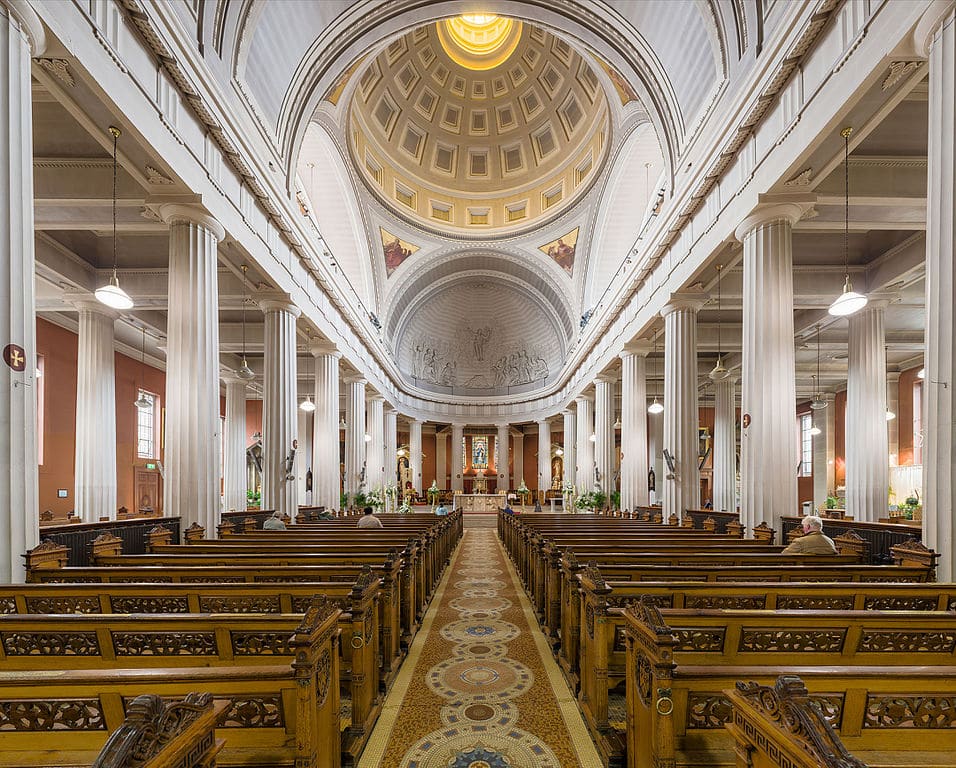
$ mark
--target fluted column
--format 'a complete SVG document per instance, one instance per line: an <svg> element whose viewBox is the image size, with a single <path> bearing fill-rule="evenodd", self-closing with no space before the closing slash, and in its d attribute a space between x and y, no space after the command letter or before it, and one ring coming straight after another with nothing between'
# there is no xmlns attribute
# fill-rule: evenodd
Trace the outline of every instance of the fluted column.
<svg viewBox="0 0 956 768"><path fill-rule="evenodd" d="M525 482L524 473L524 437L523 433L519 432L513 436L512 452L513 478L513 486L516 488L520 487L521 483Z"/></svg>
<svg viewBox="0 0 956 768"><path fill-rule="evenodd" d="M741 476L741 521L751 533L754 526L765 520L779 533L782 517L797 514L796 470L798 441L795 414L795 374L793 308L792 227L803 211L798 204L784 203L760 208L737 228L736 237L743 242L744 264L743 309Z"/></svg>
<svg viewBox="0 0 956 768"><path fill-rule="evenodd" d="M294 519L298 511L296 468L301 460L297 455L298 415L296 336L296 321L301 311L285 298L260 299L260 307L264 314L264 353L263 428L263 508L276 510Z"/></svg>
<svg viewBox="0 0 956 768"><path fill-rule="evenodd" d="M351 505L357 492L366 490L366 450L364 437L366 432L365 391L367 380L359 376L345 378L346 390L345 473L344 490Z"/></svg>
<svg viewBox="0 0 956 768"><path fill-rule="evenodd" d="M397 421L398 412L390 405L386 404L384 410L384 487L390 486L399 487L397 475L397 452L398 448ZM393 512L396 510L390 508L390 501L388 511Z"/></svg>
<svg viewBox="0 0 956 768"><path fill-rule="evenodd" d="M298 446L295 459L295 468L297 492L297 501L300 506L312 506L311 496L308 490L308 474L312 461L312 413L298 408L297 413L297 428L296 432Z"/></svg>
<svg viewBox="0 0 956 768"><path fill-rule="evenodd" d="M900 411L899 392L900 370L886 372L886 387L887 411L895 417L887 421L887 432L889 467L898 466L899 452L899 428L900 422L899 415Z"/></svg>
<svg viewBox="0 0 956 768"><path fill-rule="evenodd" d="M507 491L510 487L509 458L510 427L508 423L500 423L496 425L497 429L497 433L495 445L495 462L498 475L497 490L503 490Z"/></svg>
<svg viewBox="0 0 956 768"><path fill-rule="evenodd" d="M75 471L75 510L80 519L87 522L95 522L102 518L115 519L117 509L116 414L114 348L114 323L119 315L98 301L77 301L79 326L77 368Z"/></svg>
<svg viewBox="0 0 956 768"><path fill-rule="evenodd" d="M663 485L663 514L666 521L672 514L682 518L686 509L699 507L698 430L697 329L697 313L708 297L699 293L674 294L661 312L665 322L664 450L668 451L675 465L672 471L665 463L663 483L658 479L658 486Z"/></svg>
<svg viewBox="0 0 956 768"><path fill-rule="evenodd" d="M339 360L342 354L327 342L312 344L311 350L315 363L315 410L313 414L313 447L312 451L313 487L312 504L330 509L338 509L340 505L340 472L339 397L340 393L339 374Z"/></svg>
<svg viewBox="0 0 956 768"><path fill-rule="evenodd" d="M564 484L570 483L573 487L576 483L576 442L575 438L576 428L576 415L574 411L570 409L562 410L563 422L563 464Z"/></svg>
<svg viewBox="0 0 956 768"><path fill-rule="evenodd" d="M367 399L369 434L371 439L367 444L367 483L370 490L377 489L382 490L384 486L385 469L384 454L384 398L380 395L374 394Z"/></svg>
<svg viewBox="0 0 956 768"><path fill-rule="evenodd" d="M621 509L633 510L636 506L648 504L648 436L646 384L646 358L651 350L651 344L646 341L637 341L627 345L621 354L622 366L621 400L622 404L621 421Z"/></svg>
<svg viewBox="0 0 956 768"><path fill-rule="evenodd" d="M412 477L412 481L416 494L420 495L423 493L422 460L422 421L415 419L409 419L409 447L410 451L409 462L409 467Z"/></svg>
<svg viewBox="0 0 956 768"><path fill-rule="evenodd" d="M610 375L602 375L595 378L595 440L593 444L595 453L595 480L600 483L601 490L608 494L613 490L614 460L614 386L615 378Z"/></svg>
<svg viewBox="0 0 956 768"><path fill-rule="evenodd" d="M38 544L38 496L35 309L34 276L33 148L32 141L31 56L41 56L46 46L43 27L37 14L25 3L0 3L0 148L0 180L4 201L0 213L0 345L8 348L0 367L0 488L4 489L0 496L0 581L22 583L25 579L22 553Z"/></svg>
<svg viewBox="0 0 956 768"><path fill-rule="evenodd" d="M595 477L594 466L594 443L589 439L593 433L593 402L590 397L582 395L575 399L577 420L576 431L577 444L576 449L576 482L579 492L584 493L594 490Z"/></svg>
<svg viewBox="0 0 956 768"><path fill-rule="evenodd" d="M168 283L164 506L164 515L181 517L184 530L194 523L202 525L210 537L216 534L220 509L220 428L217 246L226 233L221 225L197 207L167 203L160 208L160 215L170 225Z"/></svg>
<svg viewBox="0 0 956 768"><path fill-rule="evenodd" d="M818 509L825 504L826 499L835 489L835 417L834 396L826 392L823 396L828 405L825 409L813 411L812 416L814 426L820 429L820 434L813 437L813 492L814 508Z"/></svg>
<svg viewBox="0 0 956 768"><path fill-rule="evenodd" d="M462 446L465 425L462 423L452 423L451 452L451 482L452 490L458 492L463 491L463 451Z"/></svg>
<svg viewBox="0 0 956 768"><path fill-rule="evenodd" d="M713 476L714 480L713 503L714 510L736 512L736 426L735 377L725 370L711 375L715 390L715 426L713 448Z"/></svg>
<svg viewBox="0 0 956 768"><path fill-rule="evenodd" d="M538 429L538 494L542 501L545 493L550 489L552 477L550 460L551 436L550 422L546 419L537 421Z"/></svg>
<svg viewBox="0 0 956 768"><path fill-rule="evenodd" d="M439 488L444 490L449 488L448 479L448 468L447 455L448 437L447 432L440 432L436 429L436 470L434 480Z"/></svg>
<svg viewBox="0 0 956 768"><path fill-rule="evenodd" d="M846 512L856 520L874 522L885 516L888 504L888 464L886 410L886 359L885 352L884 311L882 303L872 301L866 307L849 318L849 340L846 439Z"/></svg>
<svg viewBox="0 0 956 768"><path fill-rule="evenodd" d="M234 375L223 377L225 384L225 420L224 427L223 488L224 508L228 511L244 511L247 507L247 473L246 452L247 446L246 413L247 381Z"/></svg>

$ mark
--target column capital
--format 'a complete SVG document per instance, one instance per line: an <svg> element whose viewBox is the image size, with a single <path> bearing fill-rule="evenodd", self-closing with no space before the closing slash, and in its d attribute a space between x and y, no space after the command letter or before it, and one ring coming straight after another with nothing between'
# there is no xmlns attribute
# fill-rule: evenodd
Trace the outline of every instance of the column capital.
<svg viewBox="0 0 956 768"><path fill-rule="evenodd" d="M583 393L575 396L574 401L576 403L589 403L593 401L593 396L592 396Z"/></svg>
<svg viewBox="0 0 956 768"><path fill-rule="evenodd" d="M653 343L645 339L639 339L627 343L621 353L619 353L619 357L623 359L635 355L642 357L647 357L653 349Z"/></svg>
<svg viewBox="0 0 956 768"><path fill-rule="evenodd" d="M26 37L30 50L31 57L36 58L42 56L47 46L45 31L39 16L27 0L0 0L0 7L4 7L17 23Z"/></svg>
<svg viewBox="0 0 956 768"><path fill-rule="evenodd" d="M550 427L551 421L551 417L545 417L547 418L537 419L535 423L539 426L546 425Z"/></svg>
<svg viewBox="0 0 956 768"><path fill-rule="evenodd" d="M575 412L569 408L566 408L561 411L562 416L566 418L572 418L575 416Z"/></svg>
<svg viewBox="0 0 956 768"><path fill-rule="evenodd" d="M366 378L359 374L353 374L343 378L343 383L348 384L346 385L357 384L365 385L368 383Z"/></svg>
<svg viewBox="0 0 956 768"><path fill-rule="evenodd" d="M203 227L215 236L218 241L222 241L225 236L225 230L221 223L213 217L203 208L194 204L172 203L165 203L158 206L158 212L162 220L169 225L180 223L194 224Z"/></svg>
<svg viewBox="0 0 956 768"><path fill-rule="evenodd" d="M228 386L242 384L244 389L248 386L248 381L240 377L233 372L229 372L220 374L221 381Z"/></svg>
<svg viewBox="0 0 956 768"><path fill-rule="evenodd" d="M910 44L915 54L923 58L928 58L931 51L933 38L956 6L956 0L933 0L918 22L912 34Z"/></svg>
<svg viewBox="0 0 956 768"><path fill-rule="evenodd" d="M468 422L452 421L451 424L452 428L463 430L468 426Z"/></svg>
<svg viewBox="0 0 956 768"><path fill-rule="evenodd" d="M759 202L755 209L735 228L735 238L742 243L747 234L759 227L773 222L784 221L792 225L802 217L813 205L816 201L816 196L811 194L795 195L773 195L761 194L758 198Z"/></svg>
<svg viewBox="0 0 956 768"><path fill-rule="evenodd" d="M665 317L670 314L677 311L691 311L696 314L708 301L709 297L706 293L694 291L672 293L668 301L660 311L661 316Z"/></svg>
<svg viewBox="0 0 956 768"><path fill-rule="evenodd" d="M301 315L301 310L291 301L291 297L287 294L282 292L261 293L256 299L259 307L263 313L278 312L287 312L297 318Z"/></svg>
<svg viewBox="0 0 956 768"><path fill-rule="evenodd" d="M611 384L616 383L618 379L616 375L612 373L603 373L596 376L594 380L595 387L598 383Z"/></svg>
<svg viewBox="0 0 956 768"><path fill-rule="evenodd" d="M366 397L367 402L372 402L381 401L384 405L385 398L380 394L376 392L371 392Z"/></svg>
<svg viewBox="0 0 956 768"><path fill-rule="evenodd" d="M343 354L330 342L322 340L324 341L313 341L309 346L309 352L315 357L326 356L330 356L340 360Z"/></svg>
<svg viewBox="0 0 956 768"><path fill-rule="evenodd" d="M105 305L101 302L95 299L91 294L80 294L68 295L64 298L79 311L86 311L108 317L115 321L121 317L121 313Z"/></svg>
<svg viewBox="0 0 956 768"><path fill-rule="evenodd" d="M405 416L410 426L416 424L420 426L423 422L419 419L418 419L406 414L401 414Z"/></svg>
<svg viewBox="0 0 956 768"><path fill-rule="evenodd" d="M510 429L510 422L497 422L493 425L499 429L505 428L506 429Z"/></svg>

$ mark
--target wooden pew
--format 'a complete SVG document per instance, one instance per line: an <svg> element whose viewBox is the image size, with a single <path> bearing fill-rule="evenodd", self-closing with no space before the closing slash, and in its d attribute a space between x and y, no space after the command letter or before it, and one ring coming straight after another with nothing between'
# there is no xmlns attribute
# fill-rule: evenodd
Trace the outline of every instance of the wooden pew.
<svg viewBox="0 0 956 768"><path fill-rule="evenodd" d="M227 701L215 701L210 693L192 693L180 700L167 701L154 694L143 694L133 699L127 707L125 721L111 734L91 768L126 768L134 763L141 768L207 768L215 764L217 755L224 745L224 740L215 738L216 721L227 712Z"/></svg>
<svg viewBox="0 0 956 768"><path fill-rule="evenodd" d="M235 585L257 590L261 587L289 594L290 612L303 611L306 598L301 589L313 595L317 591L335 595L337 591L348 592L367 566L303 566L297 567L263 566L258 567L206 566L175 568L159 566L145 567L55 567L66 558L57 557L47 548L43 554L52 556L44 560L27 560L36 564L27 574L29 582L37 584L112 584L122 596L121 585L134 584L194 585L208 595L213 590ZM410 642L414 626L406 592L402 590L399 558L393 558L370 570L379 580L378 603L383 680L391 681L403 654L402 644ZM0 598L0 613L12 612L10 595ZM269 604L267 597L261 597L263 608ZM171 596L166 605L175 605ZM140 606L148 606L149 602L140 602ZM217 604L210 602L208 608Z"/></svg>
<svg viewBox="0 0 956 768"><path fill-rule="evenodd" d="M0 745L0 765L15 766L79 765L92 763L110 733L119 728L133 699L146 692L165 698L180 698L199 689L226 703L226 710L217 724L216 735L226 741L216 763L223 766L267 765L294 768L337 768L340 764L339 697L338 610L327 601L317 600L285 642L294 661L275 656L270 664L227 664L213 667L187 666L176 656L163 657L166 666L108 669L14 669L5 662L0 670L0 712L8 712Z"/></svg>
<svg viewBox="0 0 956 768"><path fill-rule="evenodd" d="M730 705L724 692L743 677L767 684L781 674L799 674L834 717L851 724L876 711L866 691L884 691L888 718L907 709L906 702L894 709L890 702L907 692L914 694L945 692L949 702L956 691L956 614L866 611L707 611L659 609L648 600L626 609L627 750L629 766L667 765L696 767L734 764L732 746L723 727L730 718ZM584 712L597 711L593 701L581 701ZM609 724L594 721L603 736ZM582 675L598 673L582 669Z"/></svg>
<svg viewBox="0 0 956 768"><path fill-rule="evenodd" d="M956 752L956 737L951 710L953 679L939 677L924 681L924 688L913 678L903 681L885 677L875 681L856 675L855 680L859 687L851 693L864 705L856 707L843 706L843 717L838 721L797 675L781 675L771 686L752 681L738 682L734 688L724 692L733 710L732 718L725 726L733 740L734 752L754 768L866 768L867 764L900 767L940 768L953 765L953 756Z"/></svg>

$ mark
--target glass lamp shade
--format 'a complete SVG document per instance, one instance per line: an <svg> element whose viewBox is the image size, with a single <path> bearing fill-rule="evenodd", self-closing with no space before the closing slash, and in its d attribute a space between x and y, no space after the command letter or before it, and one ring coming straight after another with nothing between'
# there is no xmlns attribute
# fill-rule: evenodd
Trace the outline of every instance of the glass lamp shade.
<svg viewBox="0 0 956 768"><path fill-rule="evenodd" d="M373 437L369 434L367 432L364 436L365 443L366 442L371 442L372 438Z"/></svg>
<svg viewBox="0 0 956 768"><path fill-rule="evenodd" d="M594 442L596 442L596 435L592 433L589 438L589 441Z"/></svg>
<svg viewBox="0 0 956 768"><path fill-rule="evenodd" d="M852 290L852 286L847 275L842 293L830 306L828 310L829 314L835 316L848 316L853 314L864 308L868 302L867 297Z"/></svg>
<svg viewBox="0 0 956 768"><path fill-rule="evenodd" d="M307 398L300 403L299 408L305 412L313 412L316 407L314 403L311 399L311 396L307 396Z"/></svg>
<svg viewBox="0 0 956 768"><path fill-rule="evenodd" d="M254 378L255 374L248 365L246 358L243 355L240 368L236 370L236 375L240 378L246 380L250 380Z"/></svg>
<svg viewBox="0 0 956 768"><path fill-rule="evenodd" d="M924 367L919 370L917 374L917 378L921 380L925 379L925 367Z"/></svg>
<svg viewBox="0 0 956 768"><path fill-rule="evenodd" d="M140 393L139 397L134 404L138 409L143 410L149 409L153 404L152 400L145 395L145 393Z"/></svg>
<svg viewBox="0 0 956 768"><path fill-rule="evenodd" d="M828 403L823 397L821 393L816 393L811 401L810 406L811 410L822 410L828 407Z"/></svg>
<svg viewBox="0 0 956 768"><path fill-rule="evenodd" d="M96 289L94 294L96 299L102 303L112 308L121 310L133 308L134 304L133 301L125 291L119 287L117 275L114 272L108 284Z"/></svg>
<svg viewBox="0 0 956 768"><path fill-rule="evenodd" d="M816 436L821 434L822 430L816 426L814 424L809 431L810 436Z"/></svg>
<svg viewBox="0 0 956 768"><path fill-rule="evenodd" d="M662 413L664 409L663 405L659 403L656 397L655 397L652 403L648 408L648 412L652 414L657 414Z"/></svg>
<svg viewBox="0 0 956 768"><path fill-rule="evenodd" d="M896 418L896 414L890 410L886 410L886 421L888 422L893 420Z"/></svg>

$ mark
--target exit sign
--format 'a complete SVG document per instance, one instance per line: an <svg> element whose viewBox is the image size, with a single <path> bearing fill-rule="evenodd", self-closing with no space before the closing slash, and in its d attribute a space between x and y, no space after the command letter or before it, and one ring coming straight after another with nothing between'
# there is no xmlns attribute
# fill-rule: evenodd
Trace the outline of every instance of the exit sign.
<svg viewBox="0 0 956 768"><path fill-rule="evenodd" d="M145 468L151 470L157 469L156 468L156 464L154 463L146 463Z"/></svg>

